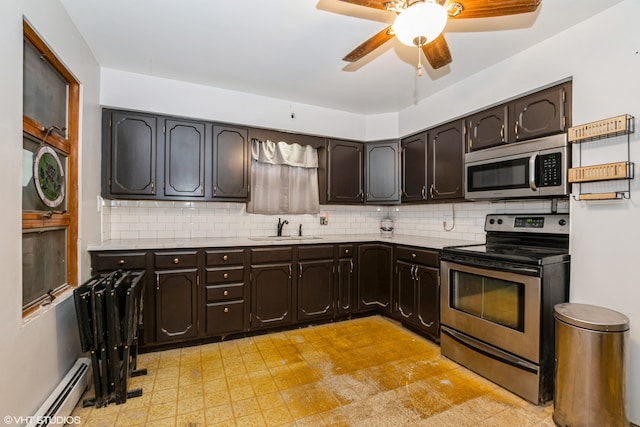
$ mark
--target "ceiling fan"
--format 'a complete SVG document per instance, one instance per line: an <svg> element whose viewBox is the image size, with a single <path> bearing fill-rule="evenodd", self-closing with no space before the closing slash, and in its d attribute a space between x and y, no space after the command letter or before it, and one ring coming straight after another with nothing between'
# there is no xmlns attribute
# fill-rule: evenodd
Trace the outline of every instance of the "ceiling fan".
<svg viewBox="0 0 640 427"><path fill-rule="evenodd" d="M446 41L442 33L448 19L481 18L501 16L525 13L536 11L542 0L339 0L349 3L372 8L390 11L398 14L393 24L387 27L373 36L357 47L343 58L344 61L355 62L368 54L395 36L404 44L411 46L416 46L423 52L433 69L438 69L452 62L452 58ZM421 76L421 64L419 55L418 72Z"/></svg>

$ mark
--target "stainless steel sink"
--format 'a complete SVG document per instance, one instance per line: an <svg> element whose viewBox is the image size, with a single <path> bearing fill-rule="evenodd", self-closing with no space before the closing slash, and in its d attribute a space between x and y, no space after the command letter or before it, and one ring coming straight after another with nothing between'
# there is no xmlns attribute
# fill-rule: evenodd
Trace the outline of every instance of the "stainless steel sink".
<svg viewBox="0 0 640 427"><path fill-rule="evenodd" d="M276 241L305 240L309 240L322 239L322 237L316 236L266 236L262 237L249 237L249 240L256 241Z"/></svg>

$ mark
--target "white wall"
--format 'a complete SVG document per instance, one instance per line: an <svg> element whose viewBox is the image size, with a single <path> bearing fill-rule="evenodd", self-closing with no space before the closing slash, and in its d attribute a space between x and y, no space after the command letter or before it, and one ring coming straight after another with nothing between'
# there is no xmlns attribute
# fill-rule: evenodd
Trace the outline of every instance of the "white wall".
<svg viewBox="0 0 640 427"><path fill-rule="evenodd" d="M72 297L57 303L40 316L24 324L21 311L22 299L21 213L22 139L22 25L23 13L36 30L82 83L83 106L81 114L83 121L81 140L81 172L80 181L81 201L80 252L83 256L80 265L81 280L89 275L84 241L99 239L99 216L96 210L96 197L99 192L99 176L95 173L99 168L99 69L92 55L76 31L66 13L58 1L44 0L5 0L0 3L0 94L0 180L3 184L2 199L4 209L0 210L0 224L2 240L0 247L0 269L3 273L0 289L0 335L2 342L0 353L0 416L31 416L73 364L80 353L75 315Z"/></svg>
<svg viewBox="0 0 640 427"><path fill-rule="evenodd" d="M151 77L107 68L103 68L101 75L101 102L102 106L144 111L239 124L317 135L363 140L367 137L366 130L367 121L366 116L245 93L156 77ZM293 113L295 118L290 118Z"/></svg>
<svg viewBox="0 0 640 427"><path fill-rule="evenodd" d="M573 77L573 124L577 125L626 113L640 117L640 29L640 1L626 0L587 21L482 72L457 85L437 94L415 107L400 112L400 135L425 128L424 117L430 118L428 125L439 123L511 97L568 77ZM637 178L632 181L631 200L611 202L571 202L571 244L572 262L571 301L602 306L622 312L630 318L631 324L626 381L627 385L627 409L630 420L640 425L640 289L637 269L640 238L640 186ZM583 146L583 165L626 160L626 152L618 136L614 141L589 143ZM636 165L640 163L639 135L635 133L631 138L631 159Z"/></svg>

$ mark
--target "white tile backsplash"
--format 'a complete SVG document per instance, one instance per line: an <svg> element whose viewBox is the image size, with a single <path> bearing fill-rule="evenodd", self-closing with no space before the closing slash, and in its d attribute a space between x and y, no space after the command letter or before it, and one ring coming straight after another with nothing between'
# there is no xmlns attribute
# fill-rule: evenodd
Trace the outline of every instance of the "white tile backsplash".
<svg viewBox="0 0 640 427"><path fill-rule="evenodd" d="M551 212L551 201L518 201L445 203L424 205L373 206L320 205L320 214L290 215L264 215L247 213L245 203L104 200L102 216L102 240L170 238L258 237L275 235L278 217L290 221L283 229L283 235L297 235L301 223L303 235L314 236L378 233L380 220L388 216L394 220L396 234L465 240L472 242L484 241L484 220L487 213L526 212L536 213ZM568 212L569 203L565 200L558 202L558 212ZM329 219L327 226L321 226L319 218L326 213Z"/></svg>

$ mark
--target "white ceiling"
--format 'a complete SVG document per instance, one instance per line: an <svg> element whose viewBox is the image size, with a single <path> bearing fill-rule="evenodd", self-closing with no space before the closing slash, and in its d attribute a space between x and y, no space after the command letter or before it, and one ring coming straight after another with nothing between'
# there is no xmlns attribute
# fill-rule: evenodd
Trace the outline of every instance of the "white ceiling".
<svg viewBox="0 0 640 427"><path fill-rule="evenodd" d="M353 65L340 59L365 40L391 23L396 14L332 0L60 0L102 67L190 82L362 114L397 112L412 105L434 93L564 30L617 3L622 0L544 0L536 12L508 17L458 20L451 20L444 29L453 59L452 64L434 71L423 58L424 76L416 76L417 49L404 46L394 39Z"/></svg>

